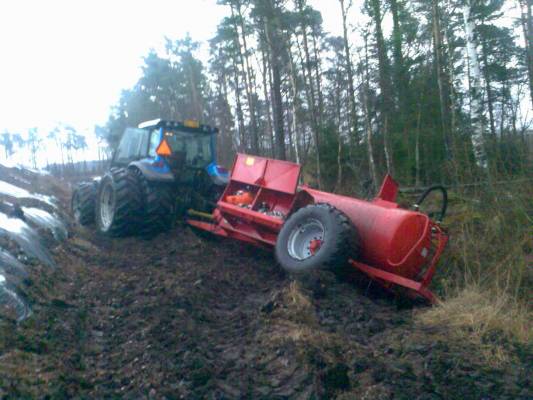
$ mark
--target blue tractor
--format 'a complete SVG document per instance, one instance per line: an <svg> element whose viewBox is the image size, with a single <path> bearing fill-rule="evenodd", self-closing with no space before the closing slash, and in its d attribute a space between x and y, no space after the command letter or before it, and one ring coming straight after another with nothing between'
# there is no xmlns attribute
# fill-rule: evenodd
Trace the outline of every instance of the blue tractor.
<svg viewBox="0 0 533 400"><path fill-rule="evenodd" d="M145 235L152 235L169 229L173 224L177 216L189 208L193 208L209 212L215 205L218 198L228 182L229 172L215 162L217 129L188 119L183 122L157 120L141 123L138 128L127 128L122 136L113 156L108 172L100 179L79 184L74 191L72 197L72 210L76 221L82 225L96 224L98 231L109 236L122 236L138 233Z"/></svg>

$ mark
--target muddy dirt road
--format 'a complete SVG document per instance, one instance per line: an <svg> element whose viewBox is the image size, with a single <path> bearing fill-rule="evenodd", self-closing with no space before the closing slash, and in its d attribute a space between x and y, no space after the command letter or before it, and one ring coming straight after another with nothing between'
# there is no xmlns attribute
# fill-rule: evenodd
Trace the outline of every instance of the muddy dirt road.
<svg viewBox="0 0 533 400"><path fill-rule="evenodd" d="M51 250L59 268L33 276L30 293L34 316L18 325L12 321L0 321L0 398L72 398L235 399L521 399L531 398L531 352L518 348L512 363L491 367L469 344L452 342L445 331L427 331L414 321L423 308L400 306L395 300L363 283L346 283L327 272L299 282L281 272L269 253L230 242L200 239L187 227L179 226L169 233L149 240L139 238L107 239L97 237L91 229L72 227L69 240Z"/></svg>

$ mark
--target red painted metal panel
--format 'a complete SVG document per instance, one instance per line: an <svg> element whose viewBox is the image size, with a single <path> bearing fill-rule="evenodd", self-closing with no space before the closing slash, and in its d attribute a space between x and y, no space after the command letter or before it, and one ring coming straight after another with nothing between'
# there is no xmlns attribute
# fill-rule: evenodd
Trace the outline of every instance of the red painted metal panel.
<svg viewBox="0 0 533 400"><path fill-rule="evenodd" d="M279 212L283 215L287 215L292 206L300 172L300 166L290 162L270 159L242 154L237 154L234 164L230 182L217 205L220 212L228 224L225 228L239 231L244 234L248 233L254 237L256 232L261 233L261 229L267 229L277 234L283 224L283 219L268 215L258 211L265 203L272 212ZM249 208L227 202L238 190L242 190L254 196ZM243 223L262 225L250 231L246 227L242 227ZM275 243L275 239L270 238L266 241ZM236 223L242 226L236 227Z"/></svg>
<svg viewBox="0 0 533 400"><path fill-rule="evenodd" d="M396 200L399 186L389 174L387 174L384 179L381 187L376 198L391 202L395 202Z"/></svg>
<svg viewBox="0 0 533 400"><path fill-rule="evenodd" d="M262 180L267 163L267 159L261 157L251 156L243 154L237 154L231 175L231 180L252 185L262 185Z"/></svg>
<svg viewBox="0 0 533 400"><path fill-rule="evenodd" d="M294 194L296 191L301 167L297 164L285 161L275 160L269 159L265 172L263 187L268 188L268 189L289 194Z"/></svg>
<svg viewBox="0 0 533 400"><path fill-rule="evenodd" d="M260 186L269 189L290 194L295 194L301 169L300 165L291 162L241 154L237 154L231 176L231 180L252 185Z"/></svg>

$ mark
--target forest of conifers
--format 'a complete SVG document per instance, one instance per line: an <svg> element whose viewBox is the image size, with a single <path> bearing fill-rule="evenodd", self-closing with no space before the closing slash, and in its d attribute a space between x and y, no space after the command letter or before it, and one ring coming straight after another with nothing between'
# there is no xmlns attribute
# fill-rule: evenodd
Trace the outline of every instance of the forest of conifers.
<svg viewBox="0 0 533 400"><path fill-rule="evenodd" d="M210 57L207 65L198 59L199 44L191 38L166 41L166 53L151 52L145 57L142 76L134 87L124 91L105 128L98 130L113 143L126 127L154 118L181 120L191 118L219 127L219 159L229 166L236 151L296 161L304 165L307 180L316 186L329 190L354 191L375 189L387 171L405 184L418 186L434 182L469 182L524 175L531 171L533 99L533 29L531 0L513 0L329 0L330 8L336 8L343 36L332 36L323 30L321 14L304 0L218 0L230 12L219 24L215 36L209 41Z"/></svg>

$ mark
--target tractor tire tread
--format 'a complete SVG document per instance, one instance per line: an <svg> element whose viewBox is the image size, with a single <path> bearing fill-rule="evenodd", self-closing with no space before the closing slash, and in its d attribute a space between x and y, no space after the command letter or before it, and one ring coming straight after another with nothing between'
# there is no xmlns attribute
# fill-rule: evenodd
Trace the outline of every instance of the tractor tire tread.
<svg viewBox="0 0 533 400"><path fill-rule="evenodd" d="M141 214L141 194L138 179L129 169L115 167L110 169L108 174L104 178L100 187L101 191L109 178L114 186L115 194L115 209L112 224L106 233L110 236L126 236L134 233L139 226Z"/></svg>
<svg viewBox="0 0 533 400"><path fill-rule="evenodd" d="M91 225L95 220L95 207L97 191L97 184L94 182L81 182L76 188L73 193L72 197L71 208L74 215L74 200L75 196L78 196L79 208L80 214L76 222L83 226Z"/></svg>
<svg viewBox="0 0 533 400"><path fill-rule="evenodd" d="M341 228L336 244L336 251L332 253L330 258L323 264L327 267L333 269L346 265L348 259L354 255L354 253L358 251L359 245L359 241L356 229L346 215L333 206L327 203L319 203L315 206L326 209L333 215L338 224Z"/></svg>
<svg viewBox="0 0 533 400"><path fill-rule="evenodd" d="M151 182L146 179L138 169L134 169L134 173L138 179L142 194L142 223L139 227L140 234L146 237L151 237L163 232L168 231L173 225L175 218L175 198L172 186L169 184L158 182Z"/></svg>

